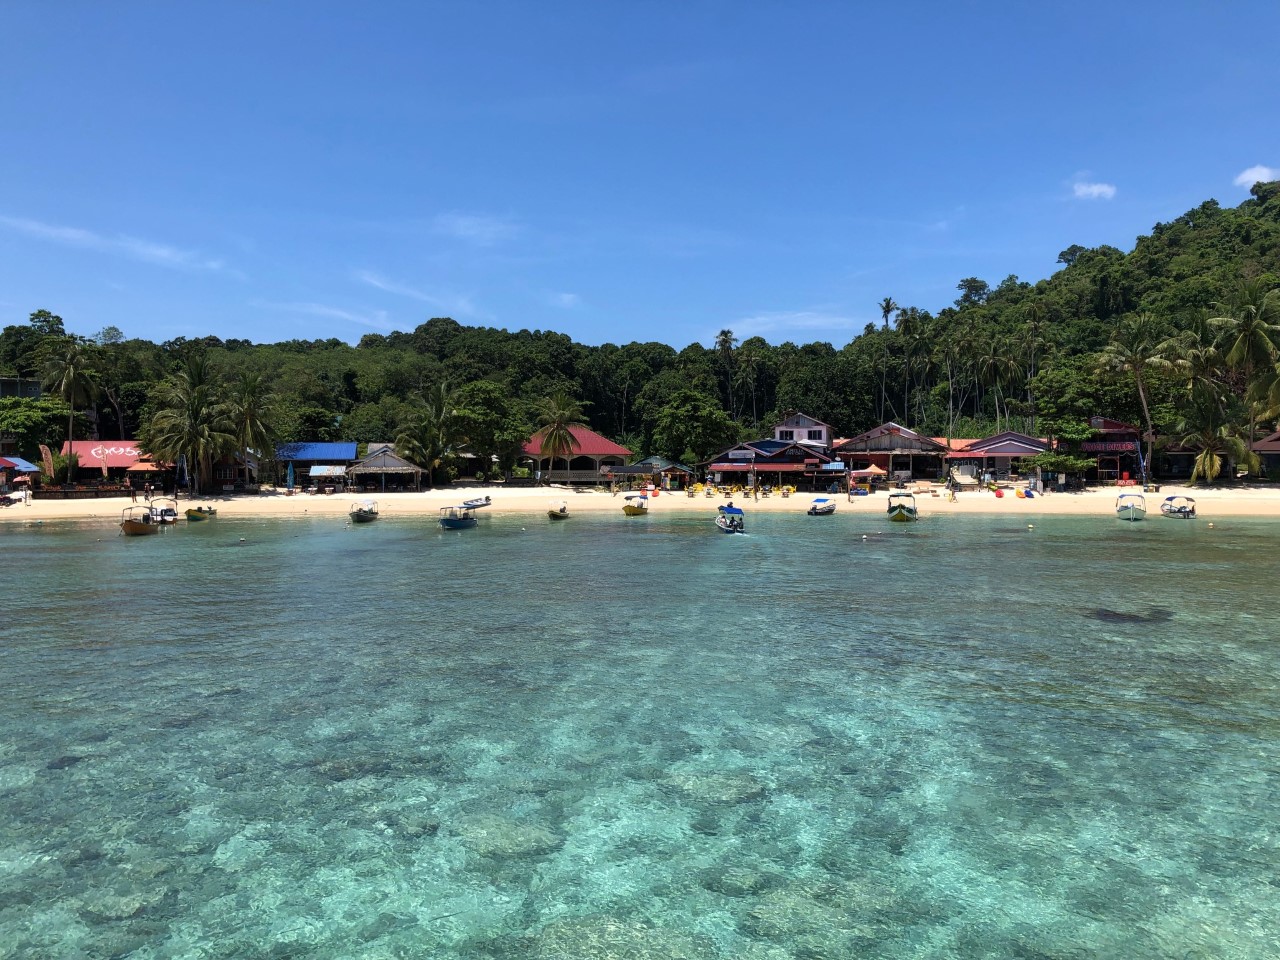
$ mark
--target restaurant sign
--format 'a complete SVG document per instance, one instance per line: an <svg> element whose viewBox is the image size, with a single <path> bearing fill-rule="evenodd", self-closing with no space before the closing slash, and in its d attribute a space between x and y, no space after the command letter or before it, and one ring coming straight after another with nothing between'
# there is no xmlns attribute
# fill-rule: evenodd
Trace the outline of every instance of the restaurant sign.
<svg viewBox="0 0 1280 960"><path fill-rule="evenodd" d="M1134 441L1086 441L1081 444L1082 453L1131 453L1136 451L1137 447Z"/></svg>

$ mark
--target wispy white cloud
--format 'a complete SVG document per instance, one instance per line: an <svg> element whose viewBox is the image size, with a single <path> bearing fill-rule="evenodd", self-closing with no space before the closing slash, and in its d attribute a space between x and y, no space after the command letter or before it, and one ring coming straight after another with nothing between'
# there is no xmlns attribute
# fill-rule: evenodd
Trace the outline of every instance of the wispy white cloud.
<svg viewBox="0 0 1280 960"><path fill-rule="evenodd" d="M125 234L103 235L83 228L55 225L24 218L0 216L0 226L45 241L119 255L169 268L220 271L226 266L221 259L211 259L197 252L134 237Z"/></svg>
<svg viewBox="0 0 1280 960"><path fill-rule="evenodd" d="M433 226L435 232L456 238L477 246L484 247L494 246L512 238L520 232L520 225L508 219L484 215L453 213L445 213L434 217Z"/></svg>
<svg viewBox="0 0 1280 960"><path fill-rule="evenodd" d="M581 299L579 295L568 292L560 292L551 294L550 301L551 305L567 309L575 308L581 304Z"/></svg>
<svg viewBox="0 0 1280 960"><path fill-rule="evenodd" d="M1110 200L1116 195L1117 189L1115 185L1102 182L1077 181L1072 184L1073 194L1077 199L1103 199Z"/></svg>
<svg viewBox="0 0 1280 960"><path fill-rule="evenodd" d="M867 323L841 314L819 310L801 310L797 311L765 312L739 318L717 329L729 328L740 341L759 335L768 339L791 339L793 335L804 337L826 334L834 336L862 328ZM714 341L715 333L704 339L708 345Z"/></svg>
<svg viewBox="0 0 1280 960"><path fill-rule="evenodd" d="M1259 182L1268 182L1280 180L1280 168L1270 167L1263 165L1256 165L1241 172L1234 180L1236 185L1248 188Z"/></svg>
<svg viewBox="0 0 1280 960"><path fill-rule="evenodd" d="M361 313L314 302L278 302L254 301L251 306L276 311L338 320L379 329L392 330L386 311L378 310Z"/></svg>
<svg viewBox="0 0 1280 960"><path fill-rule="evenodd" d="M471 318L486 318L484 312L478 309L470 297L463 295L425 291L403 283L385 278L381 275L369 270L360 270L355 272L356 279L381 291L423 302L452 316L461 316Z"/></svg>

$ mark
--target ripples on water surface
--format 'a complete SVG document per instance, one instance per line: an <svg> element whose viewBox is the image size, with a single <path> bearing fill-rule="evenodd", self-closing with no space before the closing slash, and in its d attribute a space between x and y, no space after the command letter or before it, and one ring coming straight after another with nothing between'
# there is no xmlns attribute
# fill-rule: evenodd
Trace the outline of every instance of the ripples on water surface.
<svg viewBox="0 0 1280 960"><path fill-rule="evenodd" d="M608 515L557 523L492 515L477 530L442 535L424 518L345 528L341 520L217 521L151 538L120 539L108 524L0 530L6 572L0 741L0 957L738 958L957 957L1275 957L1280 955L1280 784L1276 524L1058 519L940 518L902 527L863 517L751 516L749 537L723 537L707 519Z"/></svg>

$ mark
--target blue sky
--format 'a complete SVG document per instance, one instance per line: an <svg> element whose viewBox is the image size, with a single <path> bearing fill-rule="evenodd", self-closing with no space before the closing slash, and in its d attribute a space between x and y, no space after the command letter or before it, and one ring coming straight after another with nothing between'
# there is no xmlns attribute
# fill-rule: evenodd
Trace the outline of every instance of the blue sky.
<svg viewBox="0 0 1280 960"><path fill-rule="evenodd" d="M1248 198L1246 169L1279 178L1280 3L740 3L32 3L0 4L0 324L17 323L44 307L87 336L109 325L154 341L211 334L269 342L408 330L435 315L469 324L556 330L588 344L656 339L680 347L731 328L737 336L843 345L878 316L882 297L934 311L954 301L961 277L1038 279L1054 273L1057 254L1071 244L1131 246L1135 237L1211 197L1228 206Z"/></svg>

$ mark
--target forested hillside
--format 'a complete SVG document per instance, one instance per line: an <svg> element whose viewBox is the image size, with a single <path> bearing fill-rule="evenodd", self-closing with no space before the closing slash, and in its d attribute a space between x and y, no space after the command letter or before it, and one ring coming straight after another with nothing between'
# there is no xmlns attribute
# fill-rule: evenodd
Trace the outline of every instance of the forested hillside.
<svg viewBox="0 0 1280 960"><path fill-rule="evenodd" d="M1280 399L1276 346L1280 341L1280 182L1255 184L1251 199L1230 210L1210 201L1137 239L1132 251L1067 246L1053 275L1032 285L1011 275L992 284L977 278L960 279L956 303L934 313L887 298L878 306L884 325L870 325L849 343L771 344L757 337L740 342L726 329L712 347L635 343L589 347L554 332L465 327L447 318L432 318L410 332L365 336L355 347L338 340L260 344L212 337L153 344L108 328L89 340L67 336L61 318L42 309L0 332L0 375L42 379L44 400L0 399L0 432L17 438L20 453L31 456L38 441L55 445L66 436L70 413L75 436L137 437L160 453L259 446L266 440L390 440L416 437L430 464L447 470L451 453L462 447L512 463L519 443L540 423L539 403L556 395L578 402L589 425L641 453L699 459L738 439L756 436L786 409L800 409L848 436L891 418L931 435L975 436L1006 428L1071 435L1093 413L1148 425L1161 440L1232 453L1231 444L1275 420Z"/></svg>

